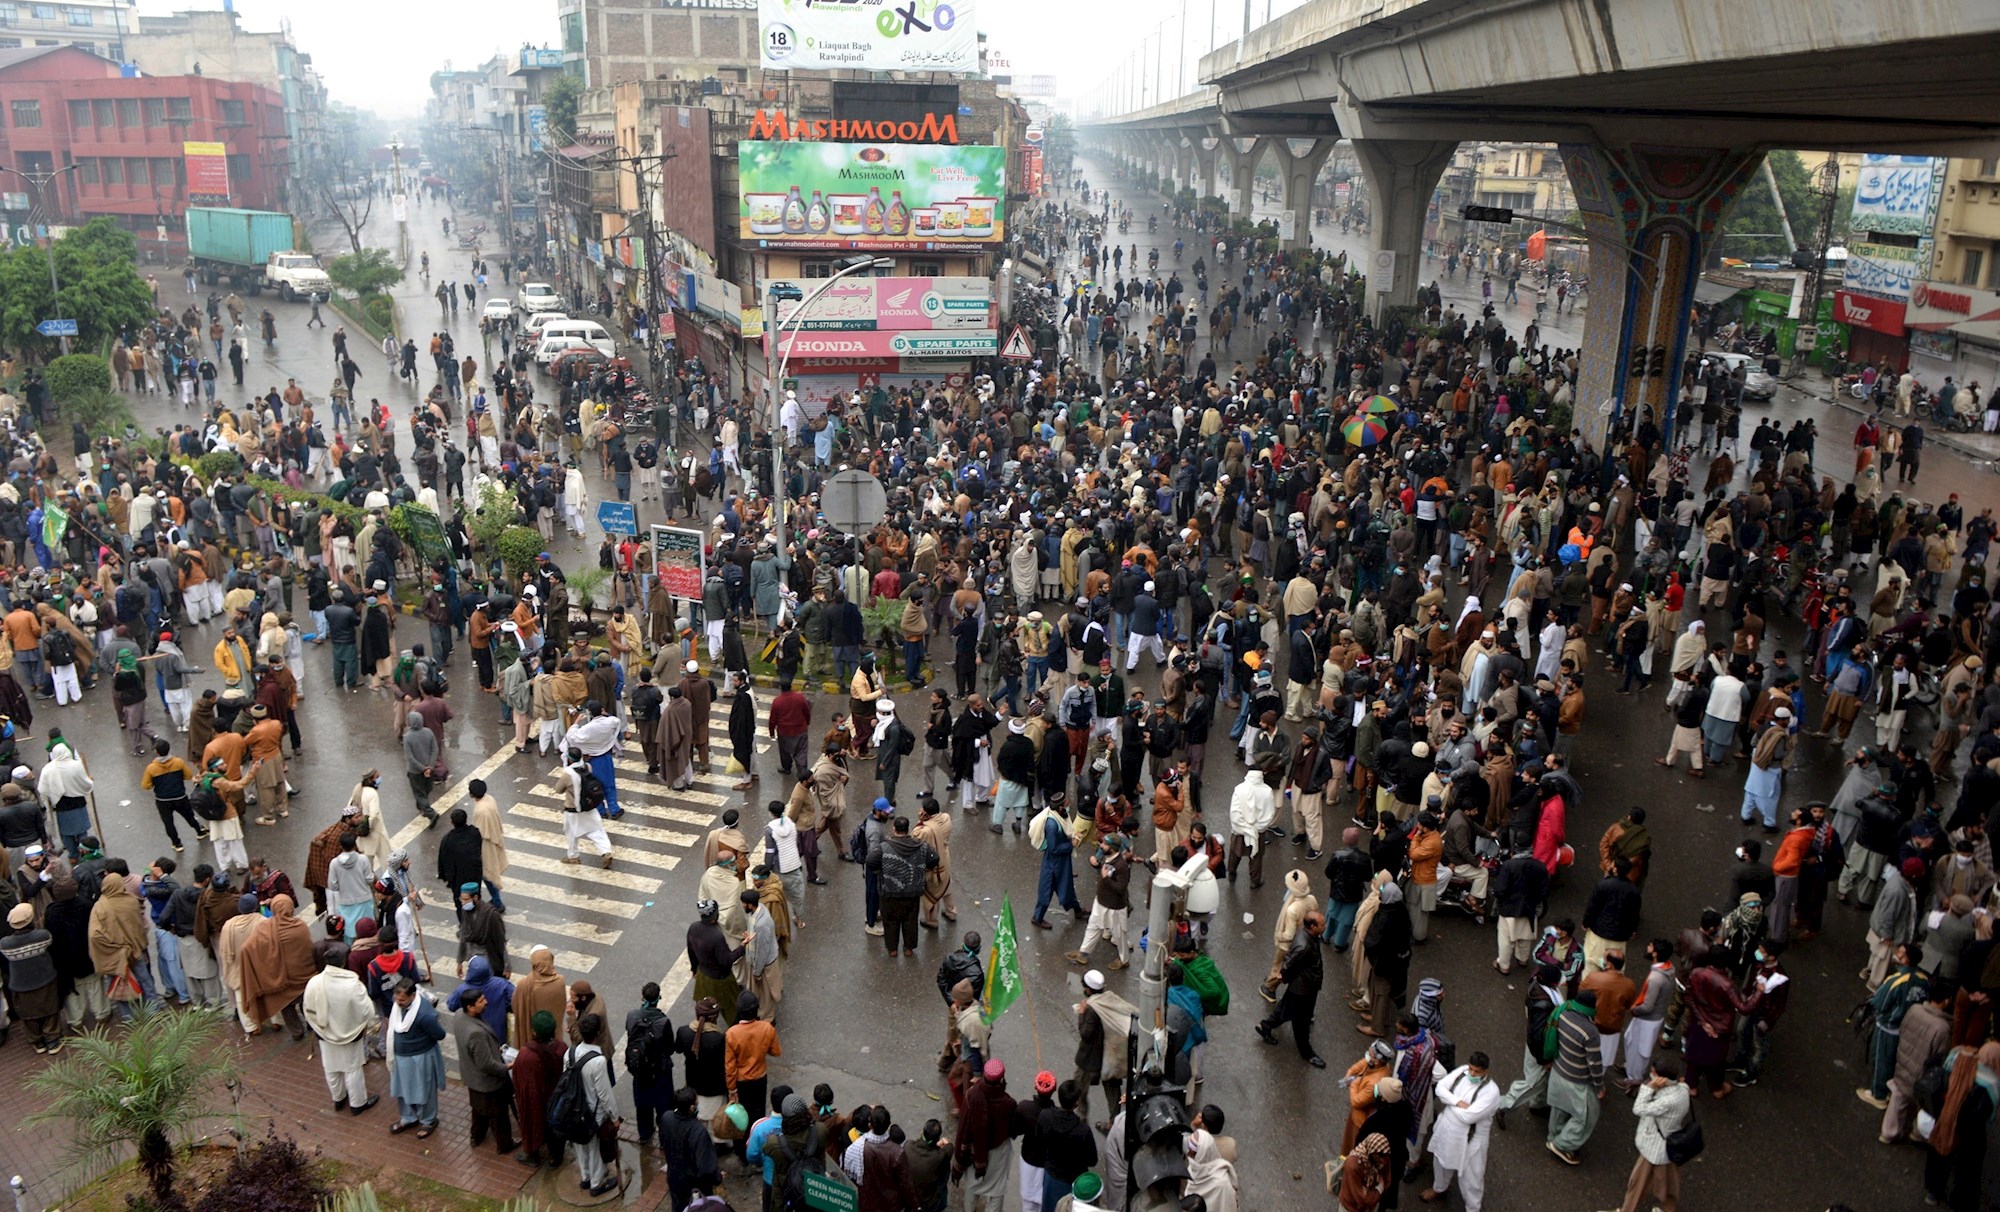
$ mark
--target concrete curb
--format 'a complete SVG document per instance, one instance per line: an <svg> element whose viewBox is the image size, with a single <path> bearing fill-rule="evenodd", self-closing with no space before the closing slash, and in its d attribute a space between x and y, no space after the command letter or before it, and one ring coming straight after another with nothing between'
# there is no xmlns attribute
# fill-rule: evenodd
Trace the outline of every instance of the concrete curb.
<svg viewBox="0 0 2000 1212"><path fill-rule="evenodd" d="M1965 435L1935 430L1926 425L1925 434L1926 442L1961 455L1978 463L1990 463L2000 458L2000 451L1987 451L1965 440ZM1801 394L1832 405L1860 419L1868 417L1874 410L1840 391L1807 390L1795 387Z"/></svg>

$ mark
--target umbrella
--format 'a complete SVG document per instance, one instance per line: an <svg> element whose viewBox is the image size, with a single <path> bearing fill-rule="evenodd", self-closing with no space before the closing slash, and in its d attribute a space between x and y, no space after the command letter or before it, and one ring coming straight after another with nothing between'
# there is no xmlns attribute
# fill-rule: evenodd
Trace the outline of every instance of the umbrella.
<svg viewBox="0 0 2000 1212"><path fill-rule="evenodd" d="M1372 397L1365 406L1365 412L1369 414L1394 414L1402 411L1401 406L1393 399L1385 395L1378 394Z"/></svg>
<svg viewBox="0 0 2000 1212"><path fill-rule="evenodd" d="M1377 444L1387 436L1388 428L1383 422L1372 416L1359 416L1346 421L1342 427L1342 432L1348 444L1363 447Z"/></svg>

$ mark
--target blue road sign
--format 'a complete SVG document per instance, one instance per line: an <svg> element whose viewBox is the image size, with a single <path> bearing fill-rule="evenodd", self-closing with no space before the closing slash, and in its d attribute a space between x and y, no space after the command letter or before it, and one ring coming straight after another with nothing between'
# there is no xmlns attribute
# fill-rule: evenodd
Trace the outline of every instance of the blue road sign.
<svg viewBox="0 0 2000 1212"><path fill-rule="evenodd" d="M37 326L37 331L41 336L50 337L77 336L79 331L77 322L73 319L51 319L42 321Z"/></svg>
<svg viewBox="0 0 2000 1212"><path fill-rule="evenodd" d="M599 503L597 510L597 520L601 529L609 534L637 535L636 507L633 503L608 500Z"/></svg>

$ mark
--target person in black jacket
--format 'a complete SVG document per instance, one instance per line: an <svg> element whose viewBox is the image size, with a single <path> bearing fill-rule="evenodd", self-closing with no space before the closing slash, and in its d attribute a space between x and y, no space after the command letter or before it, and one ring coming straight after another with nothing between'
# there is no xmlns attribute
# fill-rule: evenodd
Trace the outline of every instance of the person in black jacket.
<svg viewBox="0 0 2000 1212"><path fill-rule="evenodd" d="M952 1005L952 989L962 981L970 982L975 1001L982 993L985 977L985 963L978 953L983 941L977 932L967 932L963 937L962 946L947 956L938 969L936 983L947 1010L947 1042L939 1060L938 1070L945 1073L958 1058L960 1041L957 1025L957 1014Z"/></svg>
<svg viewBox="0 0 2000 1212"><path fill-rule="evenodd" d="M1345 952L1348 948L1359 906L1368 893L1374 872L1372 860L1360 849L1361 829L1350 825L1342 833L1342 845L1329 859L1324 872L1330 882L1328 910L1331 921L1331 943L1337 951Z"/></svg>
<svg viewBox="0 0 2000 1212"><path fill-rule="evenodd" d="M1325 930L1325 916L1318 912L1306 914L1303 929L1295 937L1282 963L1280 976L1286 987L1272 1014L1256 1025L1256 1032L1265 1043L1276 1046L1275 1028L1287 1022L1291 1023L1294 1041L1300 1056L1314 1068L1324 1069L1327 1062L1315 1051L1311 1038L1311 1027L1324 976L1324 970L1320 942ZM1407 922L1407 914L1377 915L1400 916Z"/></svg>
<svg viewBox="0 0 2000 1212"><path fill-rule="evenodd" d="M1501 864L1494 882L1493 911L1496 915L1498 951L1493 967L1504 976L1516 965L1528 963L1536 937L1536 925L1548 887L1548 870L1529 850L1523 849Z"/></svg>
<svg viewBox="0 0 2000 1212"><path fill-rule="evenodd" d="M438 853L438 872L440 881L449 889L455 891L467 884L483 884L483 836L476 827L469 824L465 808L453 808L449 815L452 828L440 839Z"/></svg>
<svg viewBox="0 0 2000 1212"><path fill-rule="evenodd" d="M1614 859L1612 873L1601 879L1594 888L1583 913L1585 964L1586 970L1596 970L1607 952L1614 950L1626 953L1626 946L1636 933L1640 916L1642 896L1638 887L1630 878L1631 865L1629 859Z"/></svg>
<svg viewBox="0 0 2000 1212"><path fill-rule="evenodd" d="M1546 1106L1549 1077L1556 1050L1547 1030L1554 1014L1563 1003L1561 970L1554 965L1545 963L1536 967L1535 982L1525 997L1525 1040L1523 1077L1512 1084L1503 1097L1495 1122L1504 1129L1506 1112L1524 1104L1532 1110Z"/></svg>
<svg viewBox="0 0 2000 1212"><path fill-rule="evenodd" d="M1078 1112L1084 1088L1072 1079L1063 1081L1057 1088L1055 1106L1042 1109L1038 1114L1032 1136L1039 1143L1043 1178L1040 1207L1053 1212L1058 1201L1069 1194L1075 1180L1096 1166L1098 1158L1095 1136L1090 1126Z"/></svg>
<svg viewBox="0 0 2000 1212"><path fill-rule="evenodd" d="M1400 886L1392 882L1383 884L1378 893L1380 906L1363 941L1364 952L1371 967L1368 985L1369 1023L1358 1028L1362 1034L1377 1038L1387 1038L1395 1021L1393 1010L1403 1005L1414 941L1411 917L1404 905Z"/></svg>

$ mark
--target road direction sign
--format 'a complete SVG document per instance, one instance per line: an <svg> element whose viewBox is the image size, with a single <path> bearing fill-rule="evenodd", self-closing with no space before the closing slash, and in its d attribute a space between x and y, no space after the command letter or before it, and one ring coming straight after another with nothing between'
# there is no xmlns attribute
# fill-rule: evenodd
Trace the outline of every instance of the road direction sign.
<svg viewBox="0 0 2000 1212"><path fill-rule="evenodd" d="M73 319L48 319L37 324L37 333L46 337L76 337L79 333L78 322Z"/></svg>
<svg viewBox="0 0 2000 1212"><path fill-rule="evenodd" d="M838 473L821 489L821 509L829 525L844 534L857 537L868 533L885 519L887 499L886 489L880 480L864 471L852 469Z"/></svg>
<svg viewBox="0 0 2000 1212"><path fill-rule="evenodd" d="M633 503L607 500L599 503L597 510L597 520L600 528L608 534L637 535L636 507Z"/></svg>

